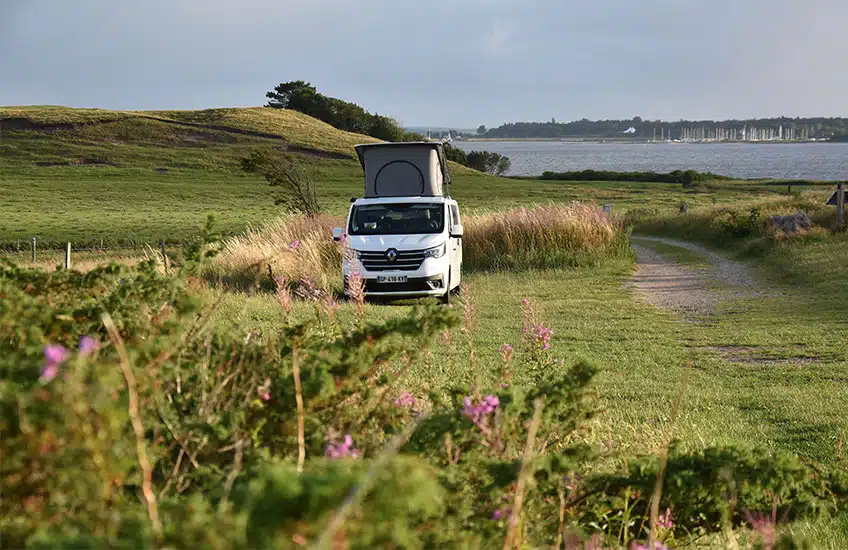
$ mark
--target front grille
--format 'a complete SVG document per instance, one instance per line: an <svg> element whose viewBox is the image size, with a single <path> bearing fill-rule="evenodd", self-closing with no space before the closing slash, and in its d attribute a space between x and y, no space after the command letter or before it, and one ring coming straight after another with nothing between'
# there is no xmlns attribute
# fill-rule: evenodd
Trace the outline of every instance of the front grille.
<svg viewBox="0 0 848 550"><path fill-rule="evenodd" d="M418 269L424 260L424 250L410 250L408 251L398 251L395 262L390 262L387 257L386 251L359 251L359 257L364 268L369 271L384 271L388 270L411 271Z"/></svg>
<svg viewBox="0 0 848 550"><path fill-rule="evenodd" d="M374 279L365 279L365 292L396 292L400 293L405 292L410 292L429 291L435 289L423 278L411 279L404 283L379 283ZM442 284L439 280L437 288Z"/></svg>

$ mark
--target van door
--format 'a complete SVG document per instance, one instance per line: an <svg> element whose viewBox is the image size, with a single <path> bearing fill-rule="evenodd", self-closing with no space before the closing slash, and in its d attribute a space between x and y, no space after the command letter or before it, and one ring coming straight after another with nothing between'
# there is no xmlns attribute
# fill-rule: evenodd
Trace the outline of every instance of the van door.
<svg viewBox="0 0 848 550"><path fill-rule="evenodd" d="M462 249L462 238L449 236L449 248L451 268L451 283L453 287L460 283L461 279ZM450 221L451 235L454 226L461 225L458 208L457 204L450 204Z"/></svg>

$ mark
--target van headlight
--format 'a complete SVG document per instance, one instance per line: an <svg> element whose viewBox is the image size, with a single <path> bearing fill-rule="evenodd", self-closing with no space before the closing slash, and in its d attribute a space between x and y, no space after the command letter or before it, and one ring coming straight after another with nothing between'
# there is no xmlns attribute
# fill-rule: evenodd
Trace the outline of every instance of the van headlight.
<svg viewBox="0 0 848 550"><path fill-rule="evenodd" d="M440 258L445 254L446 250L446 243L442 243L441 245L431 248L424 250L424 258Z"/></svg>

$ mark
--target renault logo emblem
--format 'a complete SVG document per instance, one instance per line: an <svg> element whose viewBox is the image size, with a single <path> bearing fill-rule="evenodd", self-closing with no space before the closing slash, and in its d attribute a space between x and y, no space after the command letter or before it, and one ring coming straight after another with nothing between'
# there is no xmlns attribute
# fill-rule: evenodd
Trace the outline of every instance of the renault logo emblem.
<svg viewBox="0 0 848 550"><path fill-rule="evenodd" d="M388 261L388 262L392 263L396 261L398 255L398 251L394 249L388 249L386 253L386 257Z"/></svg>

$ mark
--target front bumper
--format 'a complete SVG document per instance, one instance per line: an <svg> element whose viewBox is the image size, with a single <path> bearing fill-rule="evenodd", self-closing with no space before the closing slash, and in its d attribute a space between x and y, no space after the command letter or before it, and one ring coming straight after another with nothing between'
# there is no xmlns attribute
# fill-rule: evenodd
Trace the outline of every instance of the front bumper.
<svg viewBox="0 0 848 550"><path fill-rule="evenodd" d="M430 296L444 296L448 282L448 266L431 262L438 265L427 265L430 261L425 261L420 269L413 271L374 271L360 270L365 286L365 296L423 297ZM406 282L377 282L379 276L407 276ZM349 273L345 268L343 278L345 295L348 295L348 281Z"/></svg>

